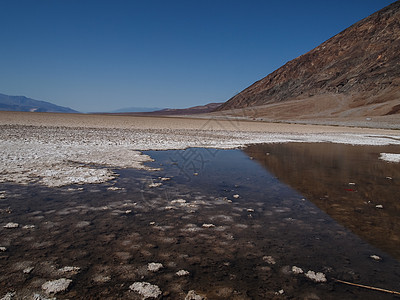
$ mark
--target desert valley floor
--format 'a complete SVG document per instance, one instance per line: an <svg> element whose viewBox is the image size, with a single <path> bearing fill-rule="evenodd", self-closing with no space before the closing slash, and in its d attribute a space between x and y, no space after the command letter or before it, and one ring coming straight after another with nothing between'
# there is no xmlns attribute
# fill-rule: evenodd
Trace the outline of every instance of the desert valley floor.
<svg viewBox="0 0 400 300"><path fill-rule="evenodd" d="M392 299L400 289L399 216L400 166L400 131L349 127L284 124L217 119L113 116L67 114L0 112L0 265L0 299L316 299ZM380 288L387 292L346 285L337 280Z"/></svg>

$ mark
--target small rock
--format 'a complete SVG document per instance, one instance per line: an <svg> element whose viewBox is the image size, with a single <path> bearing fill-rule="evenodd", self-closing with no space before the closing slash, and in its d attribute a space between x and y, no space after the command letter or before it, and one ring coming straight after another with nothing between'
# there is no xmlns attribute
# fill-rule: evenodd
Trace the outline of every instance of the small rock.
<svg viewBox="0 0 400 300"><path fill-rule="evenodd" d="M125 214L129 214L132 213L132 210L127 210L126 209Z"/></svg>
<svg viewBox="0 0 400 300"><path fill-rule="evenodd" d="M353 186L357 184L353 182L349 182L351 183L349 183L347 184Z"/></svg>
<svg viewBox="0 0 400 300"><path fill-rule="evenodd" d="M2 246L0 248L1 253L2 252L8 251L7 250L7 248Z"/></svg>
<svg viewBox="0 0 400 300"><path fill-rule="evenodd" d="M190 290L186 296L184 300L206 300L207 298L202 296L198 294L193 290Z"/></svg>
<svg viewBox="0 0 400 300"><path fill-rule="evenodd" d="M185 270L180 270L175 273L177 276L184 276L189 275L189 272Z"/></svg>
<svg viewBox="0 0 400 300"><path fill-rule="evenodd" d="M254 209L247 209L247 212L254 212Z"/></svg>
<svg viewBox="0 0 400 300"><path fill-rule="evenodd" d="M327 280L324 273L319 272L315 273L315 272L310 270L304 275L308 278L316 282L326 282Z"/></svg>
<svg viewBox="0 0 400 300"><path fill-rule="evenodd" d="M33 271L34 267L28 267L24 269L23 272L25 274L29 274Z"/></svg>
<svg viewBox="0 0 400 300"><path fill-rule="evenodd" d="M129 288L133 291L137 292L139 294L145 298L143 299L150 298L158 298L162 293L158 286L150 284L151 283L145 282L134 282Z"/></svg>
<svg viewBox="0 0 400 300"><path fill-rule="evenodd" d="M156 272L160 270L160 269L164 267L163 266L161 263L157 263L151 262L153 263L150 263L147 265L147 269L152 272Z"/></svg>
<svg viewBox="0 0 400 300"><path fill-rule="evenodd" d="M237 194L236 194L232 196L234 197L232 198L238 199L240 196Z"/></svg>
<svg viewBox="0 0 400 300"><path fill-rule="evenodd" d="M61 292L67 290L72 280L64 278L61 278L61 279L50 281L45 282L42 286L42 289L46 292L50 294L51 293L56 293Z"/></svg>
<svg viewBox="0 0 400 300"><path fill-rule="evenodd" d="M284 290L282 289L277 292L275 292L276 295L280 295L284 294Z"/></svg>
<svg viewBox="0 0 400 300"><path fill-rule="evenodd" d="M381 261L382 259L380 256L376 255L372 255L369 257L376 261Z"/></svg>
<svg viewBox="0 0 400 300"><path fill-rule="evenodd" d="M152 225L155 225L157 223L153 221L148 224Z"/></svg>
<svg viewBox="0 0 400 300"><path fill-rule="evenodd" d="M161 179L161 181L167 181L172 179L168 177L163 177L159 179Z"/></svg>
<svg viewBox="0 0 400 300"><path fill-rule="evenodd" d="M196 172L192 174L195 176L198 176L200 174Z"/></svg>
<svg viewBox="0 0 400 300"><path fill-rule="evenodd" d="M8 229L17 228L20 226L18 225L20 224L11 222L9 223L8 223L2 227Z"/></svg>
<svg viewBox="0 0 400 300"><path fill-rule="evenodd" d="M387 175L386 179L390 180L394 179L392 177L388 176Z"/></svg>
<svg viewBox="0 0 400 300"><path fill-rule="evenodd" d="M381 204L377 205L374 207L381 209L383 209L383 205L379 205Z"/></svg>
<svg viewBox="0 0 400 300"><path fill-rule="evenodd" d="M275 259L271 256L265 256L264 255L263 260L269 264L273 265L277 263L276 262Z"/></svg>
<svg viewBox="0 0 400 300"><path fill-rule="evenodd" d="M301 268L294 266L292 268L292 273L295 274L302 274L303 272L303 270Z"/></svg>

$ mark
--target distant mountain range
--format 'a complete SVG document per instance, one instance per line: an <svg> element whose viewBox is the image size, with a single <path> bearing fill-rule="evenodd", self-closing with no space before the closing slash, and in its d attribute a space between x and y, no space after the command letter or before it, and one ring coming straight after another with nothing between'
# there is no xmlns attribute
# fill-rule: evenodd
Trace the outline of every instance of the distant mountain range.
<svg viewBox="0 0 400 300"><path fill-rule="evenodd" d="M0 94L0 110L7 111L14 111L37 112L47 112L70 113L78 113L78 111L73 110L73 109L56 105L49 102L31 99L24 96L11 96L3 94Z"/></svg>
<svg viewBox="0 0 400 300"><path fill-rule="evenodd" d="M387 117L400 122L400 1L396 1L383 9L356 23L302 56L294 59L233 97L216 110L221 111L231 111L232 115L249 114L254 118L265 117L271 120L310 119L336 119L378 117Z"/></svg>
<svg viewBox="0 0 400 300"><path fill-rule="evenodd" d="M209 103L209 104L197 106L181 109L173 109L169 108L151 111L135 111L133 110L125 112L115 112L111 114L132 115L143 115L152 116L183 115L192 115L197 114L208 113L213 111L219 107L219 106L224 103Z"/></svg>
<svg viewBox="0 0 400 300"><path fill-rule="evenodd" d="M138 112L150 112L162 110L165 108L153 107L126 107L128 108L123 108L110 112L113 113L121 113Z"/></svg>

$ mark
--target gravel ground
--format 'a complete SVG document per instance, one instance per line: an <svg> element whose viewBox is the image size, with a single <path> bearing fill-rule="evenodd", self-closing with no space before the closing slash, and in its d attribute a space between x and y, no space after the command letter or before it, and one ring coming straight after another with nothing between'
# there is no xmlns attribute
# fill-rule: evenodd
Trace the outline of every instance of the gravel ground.
<svg viewBox="0 0 400 300"><path fill-rule="evenodd" d="M141 154L142 150L184 149L190 147L201 147L230 149L258 143L311 142L329 142L364 145L377 145L400 144L400 131L364 128L353 128L334 126L285 124L215 119L200 119L157 117L144 117L42 113L0 112L0 182L13 182L24 184L35 182L48 186L59 186L71 184L100 183L116 178L112 168L146 168L143 163L152 159L148 156Z"/></svg>

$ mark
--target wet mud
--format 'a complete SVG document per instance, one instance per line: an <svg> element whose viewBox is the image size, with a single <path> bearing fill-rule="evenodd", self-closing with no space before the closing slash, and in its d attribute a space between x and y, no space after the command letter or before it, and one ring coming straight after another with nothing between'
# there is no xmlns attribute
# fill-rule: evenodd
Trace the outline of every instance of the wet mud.
<svg viewBox="0 0 400 300"><path fill-rule="evenodd" d="M33 184L21 185L2 183L0 187L0 211L1 215L0 240L0 265L0 297L15 292L13 299L31 299L35 297L65 299L144 299L141 295L130 287L136 282L147 282L160 288L162 299L184 299L190 290L209 299L393 299L394 295L352 287L334 281L338 279L393 290L400 290L400 263L394 256L374 246L331 217L303 195L282 181L241 150L225 150L190 148L186 150L162 151L146 151L155 161L147 164L161 171L113 170L118 175L116 179L104 184L73 185L54 189ZM71 279L67 289L56 293L46 291L43 287L46 282L62 279ZM11 223L19 226L6 226Z"/></svg>

